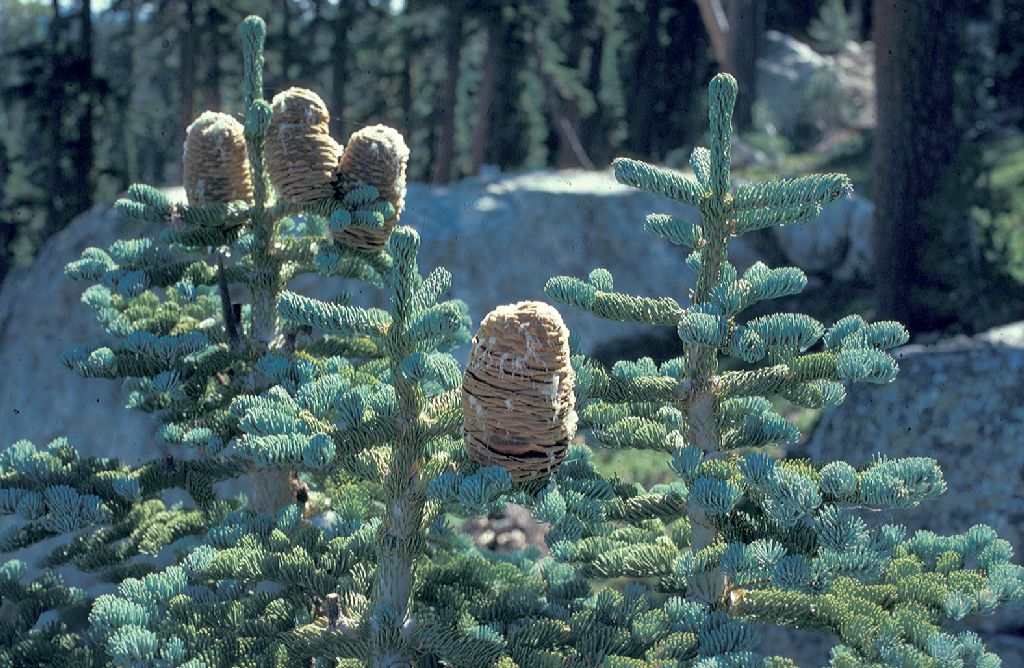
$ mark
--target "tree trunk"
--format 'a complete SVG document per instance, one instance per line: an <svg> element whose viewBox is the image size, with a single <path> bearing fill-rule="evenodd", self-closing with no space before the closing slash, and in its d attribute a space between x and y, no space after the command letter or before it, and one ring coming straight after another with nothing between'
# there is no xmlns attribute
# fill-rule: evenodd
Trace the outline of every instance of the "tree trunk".
<svg viewBox="0 0 1024 668"><path fill-rule="evenodd" d="M220 90L221 86L221 49L223 41L221 31L226 18L215 5L211 4L208 9L206 17L206 34L209 39L209 44L205 50L207 54L204 105L209 110L221 111L222 102Z"/></svg>
<svg viewBox="0 0 1024 668"><path fill-rule="evenodd" d="M178 174L182 171L182 152L180 148L184 142L187 128L194 119L194 91L196 79L196 70L195 55L197 43L196 36L196 24L194 0L185 0L185 11L182 28L179 34L180 46L180 58L178 84L179 102L177 142L179 149L176 153L179 167Z"/></svg>
<svg viewBox="0 0 1024 668"><path fill-rule="evenodd" d="M575 142L575 146L560 135L556 163L559 168L572 168L581 166L580 151L584 145L579 136L579 130L581 122L581 115L579 101L574 97L569 97L562 102L561 107L566 127L570 128ZM579 71L582 52L586 43L584 31L588 30L588 17L579 5L573 5L570 19L575 27L567 36L568 44L565 52L567 68L575 73ZM586 161L591 163L589 169L593 169L593 164L588 155L585 151ZM557 95L557 88L553 92Z"/></svg>
<svg viewBox="0 0 1024 668"><path fill-rule="evenodd" d="M660 25L659 1L653 0L646 0L644 14L646 18L642 34L638 36L636 52L630 65L631 74L627 79L629 88L625 91L626 103L625 117L628 123L628 150L638 155L652 158L653 135L659 131L655 122L655 118L658 99L655 86L649 81L648 72L653 63L658 63L660 47L658 34Z"/></svg>
<svg viewBox="0 0 1024 668"><path fill-rule="evenodd" d="M729 50L728 42L729 24L724 11L719 0L697 0L702 20L720 66L725 66L729 58L728 54Z"/></svg>
<svg viewBox="0 0 1024 668"><path fill-rule="evenodd" d="M455 126L455 112L462 40L462 16L458 13L449 13L448 32L446 36L445 51L447 72L440 102L441 111L436 136L435 152L432 173L432 182L436 185L443 185L448 183L451 177L451 171L454 160Z"/></svg>
<svg viewBox="0 0 1024 668"><path fill-rule="evenodd" d="M9 269L9 258L11 258L10 243L13 239L18 227L11 219L4 215L0 215L0 283L6 275ZM10 171L6 145L0 140L0 202L8 207L10 201L6 199L6 181ZM0 72L3 71L3 59L0 57Z"/></svg>
<svg viewBox="0 0 1024 668"><path fill-rule="evenodd" d="M282 89L290 82L292 66L295 62L295 51L291 28L292 10L290 0L281 0L278 14L281 30L276 47L281 57L281 66L280 77L278 81L279 85Z"/></svg>
<svg viewBox="0 0 1024 668"><path fill-rule="evenodd" d="M51 7L52 15L48 32L48 39L50 50L50 67L49 78L46 85L50 92L49 96L53 102L52 113L46 114L45 150L47 155L52 156L55 162L53 169L47 170L48 178L47 188L50 196L45 198L46 226L50 229L55 229L58 224L60 198L65 191L65 184L59 158L63 150L62 131L62 119L65 107L63 103L63 65L61 41L62 18L60 12L59 0L52 0Z"/></svg>
<svg viewBox="0 0 1024 668"><path fill-rule="evenodd" d="M73 181L74 193L74 202L67 212L66 218L62 223L70 222L71 217L89 208L95 187L94 167L93 120L97 89L92 66L93 54L91 10L92 0L83 0L81 6L80 28L81 34L78 75L82 92L81 112L78 121L78 133L73 152L73 159L75 176Z"/></svg>
<svg viewBox="0 0 1024 668"><path fill-rule="evenodd" d="M736 130L742 132L750 129L752 122L752 109L757 96L756 84L757 80L757 61L759 46L764 30L765 9L762 0L730 0L728 7L728 59L725 67L736 79L742 94L737 97L733 120Z"/></svg>
<svg viewBox="0 0 1024 668"><path fill-rule="evenodd" d="M344 137L344 129L340 121L344 117L345 101L345 88L350 48L348 34L351 16L347 3L339 2L335 10L336 14L332 23L333 40L331 52L331 88L329 105L336 138Z"/></svg>
<svg viewBox="0 0 1024 668"><path fill-rule="evenodd" d="M609 113L606 109L600 94L602 83L602 63L604 55L604 44L606 39L605 30L603 26L597 30L595 35L590 42L590 54L586 88L594 95L596 110L581 122L580 131L581 141L589 148L592 155L597 155L599 160L603 163L607 161L608 133L609 122L607 117Z"/></svg>
<svg viewBox="0 0 1024 668"><path fill-rule="evenodd" d="M880 317L898 319L913 331L931 328L935 324L914 294L916 287L924 285L926 277L920 266L920 253L924 240L920 219L922 202L934 194L941 176L959 148L959 134L954 115L954 73L960 45L957 24L959 2L938 4L925 0L875 0L873 17L876 63L877 126L874 142L874 173L876 285Z"/></svg>
<svg viewBox="0 0 1024 668"><path fill-rule="evenodd" d="M128 10L128 18L124 40L126 44L126 80L122 85L123 92L119 108L123 110L127 120L131 112L133 95L131 89L135 84L135 49L136 33L138 22L136 0L129 0L127 4ZM123 152L123 187L127 187L133 180L137 179L139 174L137 150L131 128L131 124L126 121L119 123L121 135L121 144Z"/></svg>
<svg viewBox="0 0 1024 668"><path fill-rule="evenodd" d="M479 93L476 120L473 132L470 155L471 159L470 174L477 174L484 161L487 143L491 110L495 89L496 61L497 57L496 48L497 37L495 27L486 27L486 46L484 60L484 70Z"/></svg>
<svg viewBox="0 0 1024 668"><path fill-rule="evenodd" d="M314 89L319 88L318 75L320 68L319 63L315 60L318 49L313 47L318 43L319 35L322 25L323 0L312 0L312 15L309 21L304 26L302 30L305 42L312 46L303 50L299 65L298 80L305 86Z"/></svg>

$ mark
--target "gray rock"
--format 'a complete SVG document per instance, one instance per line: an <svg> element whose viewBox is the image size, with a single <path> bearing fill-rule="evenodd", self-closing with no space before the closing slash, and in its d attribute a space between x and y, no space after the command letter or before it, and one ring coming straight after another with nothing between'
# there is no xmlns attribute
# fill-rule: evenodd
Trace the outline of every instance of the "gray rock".
<svg viewBox="0 0 1024 668"><path fill-rule="evenodd" d="M863 198L855 195L825 207L817 220L806 225L793 225L770 228L772 233L789 263L799 267L809 274L826 274L837 280L869 279L873 260L873 251L871 245L871 233L873 222L873 203Z"/></svg>
<svg viewBox="0 0 1024 668"><path fill-rule="evenodd" d="M84 342L110 342L79 298L86 285L64 278L64 265L90 246L106 247L118 238L132 238L157 231L157 226L117 219L110 206L98 206L74 220L67 228L48 240L31 266L12 270L4 280L0 295L0 449L23 437L41 447L57 436L68 436L72 444L83 448L86 455L118 457L135 465L157 456L152 439L153 425L150 416L123 408L125 396L117 383L80 378L62 365L60 359L64 351Z"/></svg>
<svg viewBox="0 0 1024 668"><path fill-rule="evenodd" d="M758 101L765 105L775 128L787 138L793 138L801 126L814 125L825 135L830 130L840 128L868 128L873 126L875 118L873 45L848 42L841 51L833 55L820 54L806 44L788 35L775 31L767 31L764 36L762 54L758 61Z"/></svg>
<svg viewBox="0 0 1024 668"><path fill-rule="evenodd" d="M891 457L929 456L937 459L949 487L946 494L913 510L879 513L879 521L904 523L912 531L925 528L941 534L959 533L978 523L988 524L1015 547L1018 564L1024 544L1024 409L1020 399L1024 381L1024 322L993 329L974 338L960 337L930 345L908 345L895 352L901 370L894 383L881 387L860 384L850 387L848 398L839 408L826 413L808 443L808 454L819 463L842 458L855 466L869 460L876 451ZM994 617L976 619L971 623L982 629L1016 630L1020 628L1019 611L1008 611Z"/></svg>

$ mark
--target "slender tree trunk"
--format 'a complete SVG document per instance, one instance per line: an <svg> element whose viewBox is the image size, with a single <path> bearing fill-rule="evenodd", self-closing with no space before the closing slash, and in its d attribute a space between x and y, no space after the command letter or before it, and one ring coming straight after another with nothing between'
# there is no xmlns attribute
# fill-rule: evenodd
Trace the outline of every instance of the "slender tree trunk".
<svg viewBox="0 0 1024 668"><path fill-rule="evenodd" d="M332 24L333 40L331 54L331 80L330 109L336 137L343 137L345 133L340 121L344 115L346 97L345 90L350 49L348 34L351 18L351 14L347 3L339 1Z"/></svg>
<svg viewBox="0 0 1024 668"><path fill-rule="evenodd" d="M290 0L281 0L278 15L280 23L280 32L277 45L277 49L281 56L281 68L279 81L282 88L290 79L292 66L296 61L293 43L291 26L292 18L292 8Z"/></svg>
<svg viewBox="0 0 1024 668"><path fill-rule="evenodd" d="M724 11L719 0L696 0L700 11L701 17L720 66L725 66L729 59L728 54L729 50L728 43L729 24Z"/></svg>
<svg viewBox="0 0 1024 668"><path fill-rule="evenodd" d="M412 136L412 130L416 124L413 106L414 94L413 88L414 82L413 76L414 64L414 32L407 22L401 33L401 49L402 67L399 77L399 91L398 96L401 107L401 128L411 140ZM406 12L410 13L416 11L418 7L416 0L406 0ZM429 175L424 173L410 174L410 178L427 179ZM429 166L432 161L424 161L419 163Z"/></svg>
<svg viewBox="0 0 1024 668"><path fill-rule="evenodd" d="M586 43L584 32L588 26L577 24L576 29L572 30L568 36L568 47L566 51L567 65L570 69L578 71L581 60L581 53ZM581 121L579 103L575 98L569 98L561 105L567 127L571 129L576 143L581 149L584 145L579 136L579 129ZM559 149L557 159L557 165L561 168L582 166L578 150L574 148L569 142L562 140L560 133ZM587 20L577 12L573 14L571 21ZM587 161L593 166L588 154Z"/></svg>
<svg viewBox="0 0 1024 668"><path fill-rule="evenodd" d="M183 24L179 33L180 47L180 58L178 82L179 103L178 122L178 136L177 147L181 147L184 141L187 127L194 119L194 93L196 78L196 66L195 55L197 44L196 33L195 0L185 0ZM177 154L178 174L181 173L182 152L178 149Z"/></svg>
<svg viewBox="0 0 1024 668"><path fill-rule="evenodd" d="M123 94L119 108L123 110L124 118L119 124L121 135L121 144L123 152L123 187L127 187L139 174L139 161L132 131L131 124L126 120L130 117L132 106L132 89L135 84L135 47L137 26L138 22L136 0L129 0L127 4L128 18L125 35L126 80L122 85Z"/></svg>
<svg viewBox="0 0 1024 668"><path fill-rule="evenodd" d="M604 43L606 38L604 29L600 28L590 43L591 48L586 86L594 97L596 106L596 111L582 121L580 129L581 141L604 162L608 143L607 133L608 123L605 117L605 112L600 93L601 88L602 64L604 53Z"/></svg>
<svg viewBox="0 0 1024 668"><path fill-rule="evenodd" d="M207 10L206 19L206 33L210 42L204 50L207 54L204 105L207 109L221 111L222 103L220 90L221 86L221 55L222 39L221 30L226 18L215 5L211 4Z"/></svg>
<svg viewBox="0 0 1024 668"><path fill-rule="evenodd" d="M478 174L485 157L491 112L495 89L496 61L497 57L496 48L497 39L496 30L492 25L486 28L486 46L484 58L484 70L479 93L477 110L471 146L471 174Z"/></svg>
<svg viewBox="0 0 1024 668"><path fill-rule="evenodd" d="M729 0L728 13L728 58L725 68L736 78L743 95L738 96L734 113L733 121L737 131L747 131L752 126L752 107L757 98L757 59L759 52L759 46L764 31L765 7L762 0Z"/></svg>
<svg viewBox="0 0 1024 668"><path fill-rule="evenodd" d="M657 102L656 87L651 84L646 74L649 67L658 60L659 43L658 32L660 21L660 13L657 9L659 3L655 0L647 0L645 7L646 22L631 65L632 75L628 79L630 87L626 91L626 117L629 123L627 144L630 151L643 156L651 157L652 137L658 130L655 126L655 113Z"/></svg>
<svg viewBox="0 0 1024 668"><path fill-rule="evenodd" d="M874 172L876 283L880 317L899 319L914 332L935 325L913 292L926 281L920 263L920 251L925 240L920 219L922 202L934 194L942 174L959 148L959 134L953 111L954 73L960 43L957 25L959 2L937 4L926 0L875 0L873 20L876 58L877 124L874 142Z"/></svg>
<svg viewBox="0 0 1024 668"><path fill-rule="evenodd" d="M81 112L78 121L78 134L73 152L75 157L74 203L67 213L65 223L70 222L71 217L85 210L91 205L95 184L94 168L95 156L93 141L93 121L97 90L92 68L93 54L91 0L83 0L81 4L80 30L81 35L78 73L82 92Z"/></svg>
<svg viewBox="0 0 1024 668"><path fill-rule="evenodd" d="M62 120L65 107L63 103L63 51L61 43L61 32L63 20L60 11L59 0L52 0L48 39L50 50L50 71L48 80L45 85L48 89L53 106L50 114L45 115L48 121L46 125L45 146L46 154L53 157L54 163L53 168L47 171L49 197L44 198L47 229L55 229L58 225L61 197L65 190L64 173L59 159L63 151Z"/></svg>
<svg viewBox="0 0 1024 668"><path fill-rule="evenodd" d="M4 216L0 216L0 283L9 269L9 257L11 259L10 244L17 230L17 226L9 219ZM9 205L6 195L6 180L10 172L10 168L7 153L7 148L4 142L0 140L0 207L5 207ZM0 56L0 86L2 86L3 58ZM6 118L2 118L5 126Z"/></svg>
<svg viewBox="0 0 1024 668"><path fill-rule="evenodd" d="M436 136L435 152L432 173L432 182L436 185L443 185L448 183L451 177L451 171L454 160L455 126L455 112L460 64L460 52L462 44L462 16L458 13L450 13L445 44L446 78L440 102L441 111Z"/></svg>
<svg viewBox="0 0 1024 668"><path fill-rule="evenodd" d="M320 68L315 59L317 49L313 46L317 44L322 25L323 0L312 0L311 4L313 12L312 17L303 29L304 41L311 46L303 50L298 77L303 84L311 88L317 88Z"/></svg>

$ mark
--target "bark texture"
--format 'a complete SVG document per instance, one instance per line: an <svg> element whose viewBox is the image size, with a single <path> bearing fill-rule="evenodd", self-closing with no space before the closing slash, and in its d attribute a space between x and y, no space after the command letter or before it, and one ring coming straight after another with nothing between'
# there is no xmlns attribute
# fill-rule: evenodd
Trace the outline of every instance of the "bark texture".
<svg viewBox="0 0 1024 668"><path fill-rule="evenodd" d="M874 143L874 175L876 278L880 317L901 320L912 332L932 327L932 318L914 297L915 288L924 285L926 277L920 265L923 242L921 204L935 193L941 177L959 148L960 136L954 113L954 72L960 47L958 20L962 14L962 2L936 3L926 0L875 0L873 23L876 48L877 126Z"/></svg>

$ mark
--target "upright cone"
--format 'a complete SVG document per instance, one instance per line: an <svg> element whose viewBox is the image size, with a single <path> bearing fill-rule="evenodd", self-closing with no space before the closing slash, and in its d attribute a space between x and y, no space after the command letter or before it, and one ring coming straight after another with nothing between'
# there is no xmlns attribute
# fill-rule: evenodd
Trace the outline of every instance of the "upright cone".
<svg viewBox="0 0 1024 668"><path fill-rule="evenodd" d="M271 100L272 116L264 144L269 178L282 197L288 201L301 204L333 196L341 148L329 135L329 112L321 98L310 90L293 87L278 94Z"/></svg>
<svg viewBox="0 0 1024 668"><path fill-rule="evenodd" d="M217 112L207 111L198 117L188 128L183 150L184 181L188 202L192 204L220 204L240 200L253 202L253 189L246 148L243 126L229 115Z"/></svg>
<svg viewBox="0 0 1024 668"><path fill-rule="evenodd" d="M472 350L463 381L464 440L469 456L484 465L501 465L519 482L550 476L563 461L577 426L573 388L575 379L570 360L569 333L558 311L544 302L521 302L499 307L486 316L473 340Z"/></svg>
<svg viewBox="0 0 1024 668"><path fill-rule="evenodd" d="M338 240L350 246L366 250L376 250L384 246L403 209L406 190L406 172L409 156L409 150L401 134L395 129L381 124L360 129L351 136L339 163L337 186L338 195L342 196L356 187L370 185L377 188L380 198L391 203L395 210L395 215L384 222L383 228L374 229L351 225L334 234Z"/></svg>

